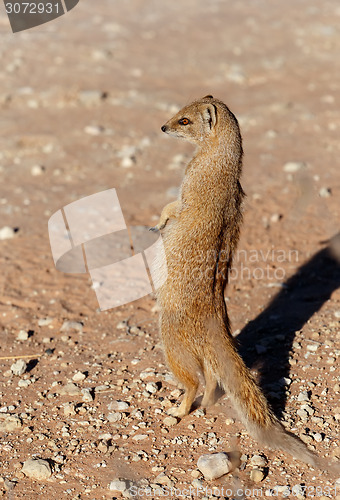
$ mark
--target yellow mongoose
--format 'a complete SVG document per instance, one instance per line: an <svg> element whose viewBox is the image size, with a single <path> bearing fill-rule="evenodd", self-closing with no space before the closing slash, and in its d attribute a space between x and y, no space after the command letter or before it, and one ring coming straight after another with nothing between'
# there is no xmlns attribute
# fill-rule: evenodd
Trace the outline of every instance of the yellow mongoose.
<svg viewBox="0 0 340 500"><path fill-rule="evenodd" d="M221 385L233 402L240 416L250 433L265 445L287 451L295 457L312 465L317 465L317 457L301 440L286 431L271 410L264 395L238 353L231 332L224 296L224 292L234 251L238 242L242 213L242 202L244 195L240 182L242 166L242 141L237 120L225 104L211 96L207 96L183 108L161 128L163 132L190 141L198 147L186 169L178 200L168 205L163 209L159 223L154 229L165 229L162 234L167 264L167 279L157 292L157 299L160 310L160 328L166 359L171 370L185 388L184 398L180 406L169 410L172 415L182 417L189 413L199 384L198 372L203 372L206 384L202 405L206 406L213 403L217 382Z"/></svg>

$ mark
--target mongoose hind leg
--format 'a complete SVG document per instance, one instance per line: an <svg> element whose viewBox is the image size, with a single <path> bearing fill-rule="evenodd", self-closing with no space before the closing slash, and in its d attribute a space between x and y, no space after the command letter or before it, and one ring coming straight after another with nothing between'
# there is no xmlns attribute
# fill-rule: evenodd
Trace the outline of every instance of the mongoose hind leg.
<svg viewBox="0 0 340 500"><path fill-rule="evenodd" d="M150 228L151 231L155 231L159 230L164 229L167 223L170 218L175 218L179 207L180 202L177 200L175 201L170 203L165 206L162 211L159 222L156 226Z"/></svg>
<svg viewBox="0 0 340 500"><path fill-rule="evenodd" d="M168 355L167 358L169 366L173 373L177 379L185 388L185 392L184 397L180 405L177 407L170 408L167 412L170 415L182 418L190 412L193 403L196 395L199 383L198 377L194 368L190 366L190 362L188 365L180 364L179 361L174 359L174 357Z"/></svg>
<svg viewBox="0 0 340 500"><path fill-rule="evenodd" d="M207 407L213 405L216 401L216 394L217 383L216 379L209 369L205 369L204 372L205 383L206 385L201 405L203 407Z"/></svg>

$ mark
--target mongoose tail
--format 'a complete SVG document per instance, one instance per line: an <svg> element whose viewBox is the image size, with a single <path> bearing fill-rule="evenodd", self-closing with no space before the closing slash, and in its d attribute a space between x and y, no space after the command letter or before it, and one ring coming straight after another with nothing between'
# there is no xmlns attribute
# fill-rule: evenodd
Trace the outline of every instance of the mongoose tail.
<svg viewBox="0 0 340 500"><path fill-rule="evenodd" d="M208 352L205 361L217 378L219 383L231 399L236 410L250 434L259 442L271 448L282 450L290 454L295 458L315 467L321 465L320 459L297 437L286 431L272 411L264 395L247 367L235 348L232 337L228 334L224 325L218 327L222 333L216 331L216 321L212 321L215 325L214 331L209 336Z"/></svg>

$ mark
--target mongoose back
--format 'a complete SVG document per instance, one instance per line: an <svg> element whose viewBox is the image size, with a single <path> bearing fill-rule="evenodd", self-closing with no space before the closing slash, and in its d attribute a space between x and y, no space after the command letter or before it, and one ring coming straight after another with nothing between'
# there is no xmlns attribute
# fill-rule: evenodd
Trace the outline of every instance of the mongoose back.
<svg viewBox="0 0 340 500"><path fill-rule="evenodd" d="M271 410L263 393L237 351L230 327L224 296L233 254L239 239L240 226L242 221L242 202L244 195L240 182L242 167L242 140L237 119L224 103L209 95L183 108L160 129L167 134L190 141L197 146L196 152L186 168L178 200L163 208L159 223L154 229L161 229L167 264L167 279L157 292L157 299L160 311L160 331L167 363L177 379L185 388L184 398L179 406L168 411L175 416L182 417L189 413L199 385L199 372L203 373L206 385L202 405L207 406L213 403L216 386L220 384L231 399L240 417L253 437L269 447L282 449L297 458L312 465L319 463L316 455L298 438L287 432Z"/></svg>

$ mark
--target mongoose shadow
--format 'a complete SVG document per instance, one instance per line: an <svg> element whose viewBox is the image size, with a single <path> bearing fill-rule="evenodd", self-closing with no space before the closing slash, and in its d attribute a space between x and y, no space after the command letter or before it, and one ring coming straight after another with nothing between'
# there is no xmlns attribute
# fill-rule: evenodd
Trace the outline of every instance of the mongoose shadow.
<svg viewBox="0 0 340 500"><path fill-rule="evenodd" d="M340 285L340 260L332 248L338 245L340 240L340 233L331 240L330 245L317 252L313 257L299 268L296 273L285 282L283 288L260 314L243 328L237 338L241 355L249 368L256 368L259 373L259 383L262 387L278 417L282 417L286 401L284 385L281 381L283 377L288 377L290 371L289 358L296 331L300 330L304 325L322 306ZM260 345L264 353L258 354L255 345ZM312 362L312 358L301 361L307 364ZM320 342L324 341L321 335Z"/></svg>

